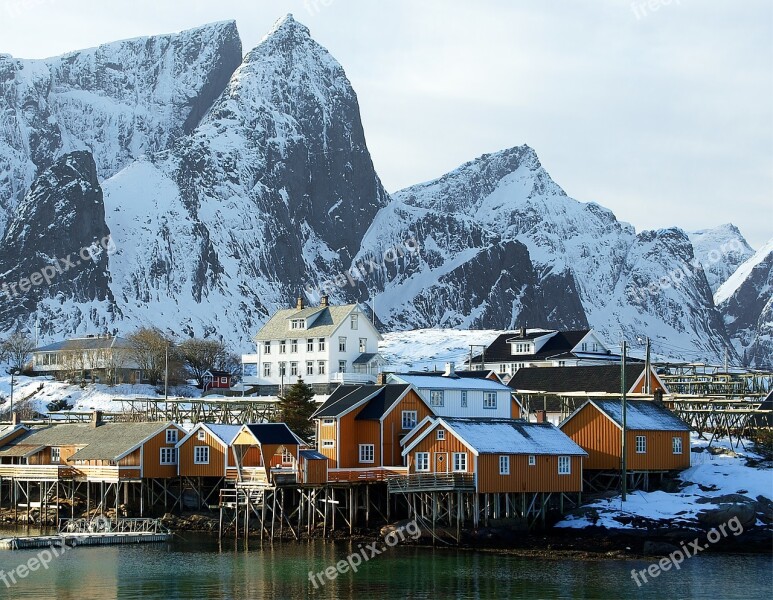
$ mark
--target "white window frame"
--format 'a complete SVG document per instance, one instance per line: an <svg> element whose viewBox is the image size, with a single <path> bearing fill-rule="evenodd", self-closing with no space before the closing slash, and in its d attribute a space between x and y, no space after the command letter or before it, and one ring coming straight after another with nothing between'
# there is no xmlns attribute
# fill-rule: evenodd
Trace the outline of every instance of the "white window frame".
<svg viewBox="0 0 773 600"><path fill-rule="evenodd" d="M499 455L499 475L510 475L510 457L506 455Z"/></svg>
<svg viewBox="0 0 773 600"><path fill-rule="evenodd" d="M268 362L264 362L266 363L263 363L263 377L270 377L271 375L271 369L272 363Z"/></svg>
<svg viewBox="0 0 773 600"><path fill-rule="evenodd" d="M167 444L176 444L178 441L178 430L170 428L166 430L165 439Z"/></svg>
<svg viewBox="0 0 773 600"><path fill-rule="evenodd" d="M558 475L571 475L571 456L558 456Z"/></svg>
<svg viewBox="0 0 773 600"><path fill-rule="evenodd" d="M204 465L209 464L210 460L210 450L209 446L194 446L193 460L194 464Z"/></svg>
<svg viewBox="0 0 773 600"><path fill-rule="evenodd" d="M343 337L339 337L339 352L346 352L347 341L347 337L341 336Z"/></svg>
<svg viewBox="0 0 773 600"><path fill-rule="evenodd" d="M200 441L204 441L206 438L206 433L204 429L199 429L197 433L197 440Z"/></svg>
<svg viewBox="0 0 773 600"><path fill-rule="evenodd" d="M271 341L264 341L263 346L264 354L271 354Z"/></svg>
<svg viewBox="0 0 773 600"><path fill-rule="evenodd" d="M291 361L290 364L290 376L298 376L299 373L298 368L299 365L297 361Z"/></svg>
<svg viewBox="0 0 773 600"><path fill-rule="evenodd" d="M318 374L323 376L326 372L326 361L322 360L323 361L318 361L317 368L318 366Z"/></svg>
<svg viewBox="0 0 773 600"><path fill-rule="evenodd" d="M298 351L298 339L291 339L290 342L290 353L297 353Z"/></svg>
<svg viewBox="0 0 773 600"><path fill-rule="evenodd" d="M223 384L227 384L228 382L228 377L220 377L220 383Z"/></svg>
<svg viewBox="0 0 773 600"><path fill-rule="evenodd" d="M286 340L280 340L279 343L279 353L281 354L285 354L286 352Z"/></svg>
<svg viewBox="0 0 773 600"><path fill-rule="evenodd" d="M446 431L443 429L438 429L436 432L436 440L439 441L443 441L446 439L445 435Z"/></svg>
<svg viewBox="0 0 773 600"><path fill-rule="evenodd" d="M536 466L536 456L534 455L529 455L528 458L528 466Z"/></svg>
<svg viewBox="0 0 773 600"><path fill-rule="evenodd" d="M322 421L322 425L325 426L331 426L335 425L335 419L331 418L324 418Z"/></svg>
<svg viewBox="0 0 773 600"><path fill-rule="evenodd" d="M359 463L375 463L375 444L359 444Z"/></svg>
<svg viewBox="0 0 773 600"><path fill-rule="evenodd" d="M314 361L306 361L306 375L309 376L314 374Z"/></svg>
<svg viewBox="0 0 773 600"><path fill-rule="evenodd" d="M314 339L312 338L308 338L307 341L306 347L307 352L313 352L314 350Z"/></svg>
<svg viewBox="0 0 773 600"><path fill-rule="evenodd" d="M484 392L483 409L497 409L497 392Z"/></svg>
<svg viewBox="0 0 773 600"><path fill-rule="evenodd" d="M414 457L415 463L415 472L429 472L430 468L429 457L430 457L429 452L416 452Z"/></svg>
<svg viewBox="0 0 773 600"><path fill-rule="evenodd" d="M322 440L321 443L321 447L324 448L334 448L335 446L335 441L333 440Z"/></svg>
<svg viewBox="0 0 773 600"><path fill-rule="evenodd" d="M444 407L444 390L430 390L430 406L435 407Z"/></svg>
<svg viewBox="0 0 773 600"><path fill-rule="evenodd" d="M326 338L318 338L318 351L322 352L326 350Z"/></svg>
<svg viewBox="0 0 773 600"><path fill-rule="evenodd" d="M635 438L635 450L637 454L646 454L647 448L646 436L642 435L637 435Z"/></svg>
<svg viewBox="0 0 773 600"><path fill-rule="evenodd" d="M59 463L61 460L61 451L60 447L51 447L51 462L54 463Z"/></svg>
<svg viewBox="0 0 773 600"><path fill-rule="evenodd" d="M675 436L672 439L672 450L674 455L681 455L683 452L683 442L681 437Z"/></svg>
<svg viewBox="0 0 773 600"><path fill-rule="evenodd" d="M417 422L418 414L416 410L403 410L401 416L401 424L403 430L408 430L412 429L416 426Z"/></svg>
<svg viewBox="0 0 773 600"><path fill-rule="evenodd" d="M352 330L358 330L358 316L357 314L353 314L351 315L350 316L350 326Z"/></svg>
<svg viewBox="0 0 773 600"><path fill-rule="evenodd" d="M360 353L366 353L367 351L367 338L359 338L359 344L358 349Z"/></svg>
<svg viewBox="0 0 773 600"><path fill-rule="evenodd" d="M283 450L281 456L282 464L285 465L289 465L293 464L294 458L292 454L287 448L283 448Z"/></svg>
<svg viewBox="0 0 773 600"><path fill-rule="evenodd" d="M160 447L159 464L162 465L177 465L178 461L177 448L173 447Z"/></svg>
<svg viewBox="0 0 773 600"><path fill-rule="evenodd" d="M468 394L467 390L462 390L461 393L461 407L463 408L467 408L468 406Z"/></svg>
<svg viewBox="0 0 773 600"><path fill-rule="evenodd" d="M467 472L467 452L453 452L453 472Z"/></svg>
<svg viewBox="0 0 773 600"><path fill-rule="evenodd" d="M347 363L347 361L343 360L339 360L338 368L338 372L341 373L346 373Z"/></svg>

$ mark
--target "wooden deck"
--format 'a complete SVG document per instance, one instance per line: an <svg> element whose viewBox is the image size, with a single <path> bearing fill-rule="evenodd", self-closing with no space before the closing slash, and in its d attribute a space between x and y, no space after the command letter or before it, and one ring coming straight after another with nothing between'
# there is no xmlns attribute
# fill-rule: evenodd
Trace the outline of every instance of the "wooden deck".
<svg viewBox="0 0 773 600"><path fill-rule="evenodd" d="M475 483L473 475L465 473L453 473L437 474L432 473L428 474L415 474L391 477L387 479L388 490L390 494L410 492L431 491L450 491L471 492L475 492Z"/></svg>

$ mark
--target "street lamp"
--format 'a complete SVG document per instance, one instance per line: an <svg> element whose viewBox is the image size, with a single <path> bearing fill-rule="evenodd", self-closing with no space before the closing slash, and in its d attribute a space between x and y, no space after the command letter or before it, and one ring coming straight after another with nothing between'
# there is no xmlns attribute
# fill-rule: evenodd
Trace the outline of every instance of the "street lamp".
<svg viewBox="0 0 773 600"><path fill-rule="evenodd" d="M13 411L14 413L13 405L15 378L15 376L21 373L18 369L11 369L11 377L10 400L10 411L11 419L13 419Z"/></svg>

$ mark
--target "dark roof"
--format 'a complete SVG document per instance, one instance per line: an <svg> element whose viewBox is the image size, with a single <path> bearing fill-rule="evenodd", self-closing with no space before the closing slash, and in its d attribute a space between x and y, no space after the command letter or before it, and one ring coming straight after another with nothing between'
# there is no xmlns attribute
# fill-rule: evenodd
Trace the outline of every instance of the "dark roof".
<svg viewBox="0 0 773 600"><path fill-rule="evenodd" d="M384 415L388 408L398 400L406 391L411 386L407 384L390 384L381 386L364 386L362 387L381 388L375 396L369 400L365 406L357 415L355 420L378 420Z"/></svg>
<svg viewBox="0 0 773 600"><path fill-rule="evenodd" d="M367 364L377 356L378 356L378 353L361 353L353 362L353 364Z"/></svg>
<svg viewBox="0 0 773 600"><path fill-rule="evenodd" d="M316 412L312 416L312 418L325 417L336 417L344 413L376 391L379 386L374 386L352 385L342 384L337 387L330 396Z"/></svg>
<svg viewBox="0 0 773 600"><path fill-rule="evenodd" d="M527 332L524 338L517 332L510 332L499 335L485 350L485 362L512 362L536 360L545 360L552 357L569 352L589 333L590 329L560 331L551 337L537 353L526 355L512 356L510 342L520 340L532 340L552 332L548 331ZM481 363L481 355L473 357L472 363Z"/></svg>
<svg viewBox="0 0 773 600"><path fill-rule="evenodd" d="M494 372L492 369L485 369L481 370L455 370L454 374L459 378L468 379L483 379L488 378L489 375ZM410 371L404 374L411 375L443 375L444 371Z"/></svg>
<svg viewBox="0 0 773 600"><path fill-rule="evenodd" d="M626 405L626 429L631 430L672 431L690 431L690 427L668 409L656 402L645 400L627 400ZM618 400L605 399L588 401L595 405L618 425L622 428L622 402Z"/></svg>
<svg viewBox="0 0 773 600"><path fill-rule="evenodd" d="M209 369L211 370L206 371L204 375L209 374L213 376L214 377L231 377L232 374L226 371L220 370L215 370Z"/></svg>
<svg viewBox="0 0 773 600"><path fill-rule="evenodd" d="M251 424L245 425L249 430L262 445L269 444L281 444L298 445L301 441L289 428L285 423L261 423L259 424Z"/></svg>
<svg viewBox="0 0 773 600"><path fill-rule="evenodd" d="M299 453L301 457L305 458L308 460L327 460L326 456L314 450L301 450Z"/></svg>
<svg viewBox="0 0 773 600"><path fill-rule="evenodd" d="M34 352L74 351L81 350L88 350L114 348L132 348L131 342L127 339L115 336L88 337L69 339L57 342L44 346L35 349Z"/></svg>
<svg viewBox="0 0 773 600"><path fill-rule="evenodd" d="M542 391L556 393L564 392L615 393L621 393L621 369L619 365L610 365L562 367L532 367L518 369L509 381L508 386L516 390ZM629 390L641 374L646 365L639 363L626 365L626 386Z"/></svg>

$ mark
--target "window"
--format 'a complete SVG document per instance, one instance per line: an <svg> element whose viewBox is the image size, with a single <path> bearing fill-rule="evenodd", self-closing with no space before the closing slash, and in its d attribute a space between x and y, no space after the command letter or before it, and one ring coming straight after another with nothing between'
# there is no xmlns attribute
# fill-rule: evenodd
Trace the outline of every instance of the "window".
<svg viewBox="0 0 773 600"><path fill-rule="evenodd" d="M358 315L354 314L350 316L350 321L351 329L353 330L357 330L358 328Z"/></svg>
<svg viewBox="0 0 773 600"><path fill-rule="evenodd" d="M306 348L307 352L313 352L314 350L314 340L312 339L307 339Z"/></svg>
<svg viewBox="0 0 773 600"><path fill-rule="evenodd" d="M594 353L598 352L598 345L595 341L593 344L592 342L592 350Z"/></svg>
<svg viewBox="0 0 773 600"><path fill-rule="evenodd" d="M194 464L209 464L209 452L210 448L207 446L194 446Z"/></svg>
<svg viewBox="0 0 773 600"><path fill-rule="evenodd" d="M499 456L499 475L510 475L510 456Z"/></svg>
<svg viewBox="0 0 773 600"><path fill-rule="evenodd" d="M264 354L270 354L271 352L271 342L269 341L265 341L263 344Z"/></svg>
<svg viewBox="0 0 773 600"><path fill-rule="evenodd" d="M566 475L571 474L571 456L558 456L558 475Z"/></svg>
<svg viewBox="0 0 773 600"><path fill-rule="evenodd" d="M496 392L486 392L484 395L484 399L483 408L488 409L497 409L497 396Z"/></svg>
<svg viewBox="0 0 773 600"><path fill-rule="evenodd" d="M517 343L513 345L514 349L513 354L529 354L533 352L531 343Z"/></svg>
<svg viewBox="0 0 773 600"><path fill-rule="evenodd" d="M567 366L566 365L566 361L564 360L559 360L558 362L558 366L561 367Z"/></svg>
<svg viewBox="0 0 773 600"><path fill-rule="evenodd" d="M323 419L322 424L326 426L331 426L335 424L335 419L329 418L325 418L327 419Z"/></svg>
<svg viewBox="0 0 773 600"><path fill-rule="evenodd" d="M536 456L534 455L529 455L528 458L528 466L535 466L536 464Z"/></svg>
<svg viewBox="0 0 773 600"><path fill-rule="evenodd" d="M318 341L318 351L325 351L326 347L326 342L325 338L319 338Z"/></svg>
<svg viewBox="0 0 773 600"><path fill-rule="evenodd" d="M197 432L197 438L200 442L201 441L205 440L206 436L206 434L205 430L201 429Z"/></svg>
<svg viewBox="0 0 773 600"><path fill-rule="evenodd" d="M412 429L416 426L417 418L417 411L402 411L402 429L407 430Z"/></svg>
<svg viewBox="0 0 773 600"><path fill-rule="evenodd" d="M460 453L453 453L453 472L467 472L467 454L462 452Z"/></svg>
<svg viewBox="0 0 773 600"><path fill-rule="evenodd" d="M281 377L285 377L287 373L286 368L287 363L285 362L280 362L279 365L279 373Z"/></svg>
<svg viewBox="0 0 773 600"><path fill-rule="evenodd" d="M291 465L293 462L293 456L291 452L286 448L283 448L282 455L282 463L286 465Z"/></svg>
<svg viewBox="0 0 773 600"><path fill-rule="evenodd" d="M359 444L359 462L364 463L374 463L374 444Z"/></svg>
<svg viewBox="0 0 773 600"><path fill-rule="evenodd" d="M293 353L297 353L298 351L298 340L294 338L291 342L290 352Z"/></svg>
<svg viewBox="0 0 773 600"><path fill-rule="evenodd" d="M178 431L175 429L166 429L166 444L176 444L178 440Z"/></svg>
<svg viewBox="0 0 773 600"><path fill-rule="evenodd" d="M673 454L682 454L682 439L679 437L673 437L672 442Z"/></svg>
<svg viewBox="0 0 773 600"><path fill-rule="evenodd" d="M54 463L59 463L60 461L60 448L58 447L51 447L51 462Z"/></svg>
<svg viewBox="0 0 773 600"><path fill-rule="evenodd" d="M314 362L312 361L306 361L306 375L313 375L314 373Z"/></svg>
<svg viewBox="0 0 773 600"><path fill-rule="evenodd" d="M290 363L290 375L293 376L297 376L298 374L298 362L294 361Z"/></svg>
<svg viewBox="0 0 773 600"><path fill-rule="evenodd" d="M418 472L429 472L429 452L417 452L415 455L415 470Z"/></svg>
<svg viewBox="0 0 773 600"><path fill-rule="evenodd" d="M339 361L338 370L340 373L344 373L346 372L347 362L345 361Z"/></svg>
<svg viewBox="0 0 773 600"><path fill-rule="evenodd" d="M323 375L325 374L326 370L326 361L318 361L318 374Z"/></svg>
<svg viewBox="0 0 773 600"><path fill-rule="evenodd" d="M270 377L271 375L271 363L267 362L263 363L263 376L266 377Z"/></svg>
<svg viewBox="0 0 773 600"><path fill-rule="evenodd" d="M279 353L286 353L286 340L280 340L279 345Z"/></svg>
<svg viewBox="0 0 773 600"><path fill-rule="evenodd" d="M468 393L465 389L464 391L461 391L461 407L463 408L467 408L468 406Z"/></svg>
<svg viewBox="0 0 773 600"><path fill-rule="evenodd" d="M336 445L334 440L322 440L322 448L332 448Z"/></svg>
<svg viewBox="0 0 773 600"><path fill-rule="evenodd" d="M444 406L444 394L443 390L430 390L430 405L434 407L440 407Z"/></svg>
<svg viewBox="0 0 773 600"><path fill-rule="evenodd" d="M339 337L339 351L342 352L346 352L346 337Z"/></svg>
<svg viewBox="0 0 773 600"><path fill-rule="evenodd" d="M445 435L446 431L443 429L438 429L436 432L436 439L437 441L441 441L445 440Z"/></svg>
<svg viewBox="0 0 773 600"><path fill-rule="evenodd" d="M367 338L359 338L359 352L362 353L366 353L367 351Z"/></svg>
<svg viewBox="0 0 773 600"><path fill-rule="evenodd" d="M646 453L646 436L636 436L635 441L635 445L636 453L642 453L640 454Z"/></svg>
<svg viewBox="0 0 773 600"><path fill-rule="evenodd" d="M173 465L177 464L177 449L172 447L168 448L160 448L160 465Z"/></svg>
<svg viewBox="0 0 773 600"><path fill-rule="evenodd" d="M291 329L296 330L301 329L305 329L306 327L305 319L292 319L291 322Z"/></svg>
<svg viewBox="0 0 773 600"><path fill-rule="evenodd" d="M220 379L220 383L223 384L227 384L228 382L228 377L221 377Z"/></svg>

